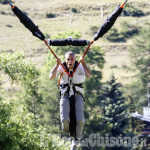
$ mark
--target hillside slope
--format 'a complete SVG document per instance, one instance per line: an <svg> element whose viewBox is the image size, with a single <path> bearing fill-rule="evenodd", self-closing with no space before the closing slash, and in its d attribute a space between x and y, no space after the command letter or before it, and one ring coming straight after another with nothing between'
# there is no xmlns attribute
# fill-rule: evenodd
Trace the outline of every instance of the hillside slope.
<svg viewBox="0 0 150 150"><path fill-rule="evenodd" d="M51 0L45 0L41 1L37 0L25 0L27 1L16 0L13 4L17 6L24 12L38 25L40 29L48 38L52 38L56 34L68 30L79 31L83 39L92 40L95 32L98 28L117 5L123 2L122 0L115 0L115 2L110 0L84 0L80 1L58 0L53 1ZM131 46L135 37L135 36L126 37L126 35L122 38L126 40L112 41L108 40L109 35L111 37L115 33L125 33L122 31L127 29L130 24L134 29L139 28L148 20L150 19L150 13L149 9L150 3L146 0L130 0L125 10L128 15L124 15L120 16L110 32L104 37L93 43L102 47L106 53L105 57L106 61L105 67L103 71L104 73L104 80L106 80L112 71L116 75L119 80L125 83L129 82L125 77L131 77L132 73L127 72L121 68L124 66L130 66L130 59L128 53L127 48ZM13 13L10 9L9 5L4 5L0 4L1 9L0 12L0 50L5 51L12 52L17 50L26 52L27 59L32 61L36 63L40 66L44 63L44 60L47 54L48 50L44 43L32 36L32 34L20 23L18 19ZM140 16L134 16L135 11L139 11L144 14ZM118 29L111 34L110 33L114 30L112 29ZM125 23L128 23L128 25L124 26Z"/></svg>

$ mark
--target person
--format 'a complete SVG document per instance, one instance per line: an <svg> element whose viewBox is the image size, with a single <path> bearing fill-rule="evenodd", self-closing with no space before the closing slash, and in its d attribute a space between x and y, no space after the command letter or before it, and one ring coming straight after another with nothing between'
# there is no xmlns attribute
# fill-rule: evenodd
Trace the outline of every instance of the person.
<svg viewBox="0 0 150 150"><path fill-rule="evenodd" d="M84 106L83 91L82 84L85 80L85 77L90 78L92 77L92 75L85 62L83 57L80 58L80 63L78 67L77 66L78 62L76 61L76 57L74 52L70 51L65 54L65 61L63 64L65 68L71 75L74 70L75 70L74 75L73 73L73 77L69 77L67 73L63 68L61 65L61 60L58 58L57 57L56 64L50 72L49 77L50 79L54 79L55 77L59 75L59 83L61 92L60 107L60 117L62 125L62 130L63 128L64 132L69 132L70 130L70 118L71 120L70 114L72 109L73 109L71 105L70 104L70 100L72 96L74 96L75 102L75 108L76 124L75 129L76 127L76 133L74 139L72 142L71 149L74 150L76 146L76 140L78 140L82 138L82 134L84 125L85 124L84 111ZM76 66L77 68L75 71Z"/></svg>

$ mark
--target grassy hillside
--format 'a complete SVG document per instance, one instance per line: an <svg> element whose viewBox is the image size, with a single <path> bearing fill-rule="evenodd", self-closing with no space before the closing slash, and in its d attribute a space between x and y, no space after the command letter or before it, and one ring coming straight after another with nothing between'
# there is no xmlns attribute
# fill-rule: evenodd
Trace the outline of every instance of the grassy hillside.
<svg viewBox="0 0 150 150"><path fill-rule="evenodd" d="M84 0L80 1L78 0L74 1L66 0L54 0L56 1L48 0L39 1L35 0L25 0L27 1L16 0L13 4L17 6L31 18L39 27L42 32L48 37L52 38L55 34L69 30L77 31L81 32L82 38L85 39L92 40L95 32L94 27L97 28L101 25L106 18L113 10L117 5L122 3L122 0L114 0L116 1L108 0ZM40 66L42 65L47 54L48 50L44 43L36 38L20 23L18 19L13 13L10 9L10 5L4 5L0 4L0 50L5 51L12 52L17 50L26 52L27 59L32 61L36 63ZM134 37L123 37L127 40L125 41L114 42L106 40L109 33L104 37L93 43L102 47L106 53L105 57L106 61L105 67L103 71L105 81L112 72L113 72L121 82L126 83L130 82L132 79L131 77L133 73L125 71L122 67L126 65L128 67L131 63L127 49L129 47L132 45ZM131 6L135 8L134 11L139 9L145 15L138 17L130 16L120 16L114 26L118 31L123 33L123 30L129 30L122 25L126 22L134 27L141 27L146 21L150 19L150 13L149 9L150 3L148 0L129 0L126 9L127 11L131 10ZM103 10L103 18L101 15L101 10ZM127 79L128 76L131 79Z"/></svg>

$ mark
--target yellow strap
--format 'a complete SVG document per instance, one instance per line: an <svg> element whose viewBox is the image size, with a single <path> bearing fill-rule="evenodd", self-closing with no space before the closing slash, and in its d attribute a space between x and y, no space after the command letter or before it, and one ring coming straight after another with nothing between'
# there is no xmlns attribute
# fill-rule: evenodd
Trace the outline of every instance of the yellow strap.
<svg viewBox="0 0 150 150"><path fill-rule="evenodd" d="M60 81L62 77L63 74L65 74L63 73L67 71L64 70L64 72L62 72L59 78L58 83L58 87L60 85Z"/></svg>

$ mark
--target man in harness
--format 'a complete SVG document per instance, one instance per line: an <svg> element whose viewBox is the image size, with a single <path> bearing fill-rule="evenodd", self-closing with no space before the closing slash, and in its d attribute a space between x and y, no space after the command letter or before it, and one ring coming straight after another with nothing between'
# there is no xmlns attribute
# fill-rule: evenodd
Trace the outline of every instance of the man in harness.
<svg viewBox="0 0 150 150"><path fill-rule="evenodd" d="M61 65L61 61L58 57L57 59L57 63L56 64L51 71L49 77L50 79L54 79L55 77L59 75L59 83L61 92L60 107L60 117L62 125L64 132L70 132L70 136L73 137L71 148L73 150L75 149L76 145L76 140L77 140L81 139L82 135L82 133L85 121L84 114L84 108L83 89L82 84L85 80L85 77L90 78L92 77L91 73L84 61L84 57L80 57L80 64L76 70L72 77L69 77L67 73L66 73ZM63 64L65 68L69 73L70 74L72 74L78 63L76 60L75 53L74 53L70 51L65 54L65 61Z"/></svg>

